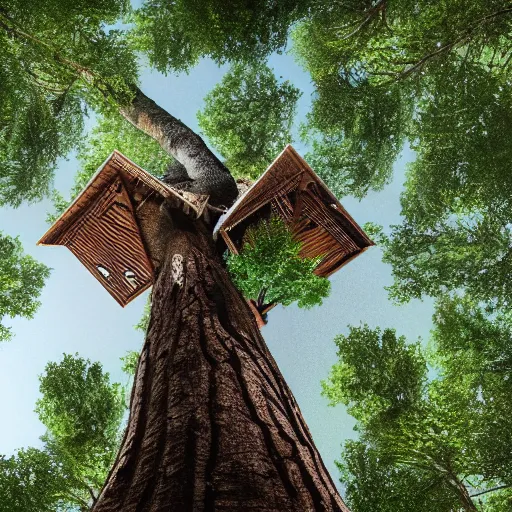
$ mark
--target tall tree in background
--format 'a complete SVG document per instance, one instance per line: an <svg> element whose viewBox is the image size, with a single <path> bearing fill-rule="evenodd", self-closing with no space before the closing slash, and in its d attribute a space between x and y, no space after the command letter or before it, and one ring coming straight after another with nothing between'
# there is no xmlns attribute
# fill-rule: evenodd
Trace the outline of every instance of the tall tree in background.
<svg viewBox="0 0 512 512"><path fill-rule="evenodd" d="M510 315L502 313L492 320L469 298L445 298L437 306L429 358L436 371L436 378L429 378L426 358L418 343L408 344L392 330L372 330L367 327L351 328L350 334L336 338L339 359L324 387L324 392L332 404L343 403L357 420L359 439L346 442L339 465L347 490L347 498L354 512L421 511L426 510L447 511L460 510L494 512L506 510L512 484L510 449L511 414L509 401L512 372L510 357L512 330Z"/></svg>
<svg viewBox="0 0 512 512"><path fill-rule="evenodd" d="M285 0L278 2L267 0L237 0L227 3L221 0L210 0L199 2L181 0L171 3L160 0L146 0L135 15L136 25L133 36L138 47L148 55L152 65L162 73L187 70L198 62L200 57L211 57L216 63L233 62L252 62L263 59L275 51L282 51L286 45L290 26L297 20L306 14L310 1L298 0Z"/></svg>
<svg viewBox="0 0 512 512"><path fill-rule="evenodd" d="M267 348L245 300L231 282L216 251L209 228L198 221L194 221L169 206L159 210L152 221L164 230L152 243L160 244L164 257L156 271L152 310L146 339L138 365L131 402L129 423L116 461L93 508L94 512L170 508L206 510L223 509L308 510L347 510L323 464L292 395ZM118 20L127 9L126 1L110 3L50 1L43 17L37 4L11 0L0 9L0 47L5 58L3 71L10 76L9 87L2 89L10 109L5 116L6 136L1 139L2 151L12 155L1 179L12 186L4 193L4 202L35 200L48 192L56 159L78 144L82 117L85 104L107 117L120 115L153 139L179 163L172 165L166 177L167 182L210 197L211 204L229 206L237 196L237 187L229 171L213 154L198 135L152 101L137 86L136 58L123 32L104 28ZM140 15L160 16L171 27L175 18L162 5L146 3ZM272 25L259 23L244 31L238 45L249 37L253 28L257 37ZM270 9L255 12L267 23L281 12ZM53 137L50 151L45 143L47 131ZM32 168L22 167L28 157ZM234 38L241 37L232 25Z"/></svg>
<svg viewBox="0 0 512 512"><path fill-rule="evenodd" d="M20 450L10 458L0 457L0 512L50 512L70 510L87 511L97 498L115 456L121 436L120 428L125 411L124 390L120 384L110 382L108 373L104 372L100 363L93 363L77 356L65 355L61 362L49 362L40 380L40 389L42 396L38 401L36 411L47 432L42 436L43 448L30 448Z"/></svg>
<svg viewBox="0 0 512 512"><path fill-rule="evenodd" d="M392 166L406 140L417 153L417 159L408 169L406 187L402 197L403 224L392 227L391 237L382 239L386 261L393 265L395 283L392 288L392 296L400 302L424 295L436 295L465 286L472 295L493 305L508 305L511 299L508 282L509 262L510 191L512 183L508 169L512 156L508 142L512 132L510 99L508 93L510 86L512 7L501 1L416 2L395 0L374 0L366 2L319 2L293 32L294 51L313 79L317 92L306 128L313 145L313 153L308 157L329 184L341 194L349 193L361 197L370 189L379 189L392 178Z"/></svg>
<svg viewBox="0 0 512 512"><path fill-rule="evenodd" d="M32 257L23 254L22 246L19 240L5 235L0 232L0 342L8 340L12 337L11 329L1 323L5 317L13 318L17 316L31 318L39 305L37 299L41 292L45 279L50 275L50 269L35 261Z"/></svg>
<svg viewBox="0 0 512 512"><path fill-rule="evenodd" d="M236 177L257 178L288 143L292 143L291 128L296 109L296 105L301 93L287 81L279 83L271 69L263 63L258 62L249 65L235 64L230 70L205 98L205 107L197 114L200 128L216 150L224 156L226 165Z"/></svg>

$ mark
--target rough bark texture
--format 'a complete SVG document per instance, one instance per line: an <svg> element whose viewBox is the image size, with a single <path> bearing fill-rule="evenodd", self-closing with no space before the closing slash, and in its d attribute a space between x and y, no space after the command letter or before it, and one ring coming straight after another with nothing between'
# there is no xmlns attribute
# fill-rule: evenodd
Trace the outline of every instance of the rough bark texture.
<svg viewBox="0 0 512 512"><path fill-rule="evenodd" d="M116 462L93 511L97 512L190 511L348 511L325 468L298 407L263 339L246 302L232 284L212 246L211 237L200 225L185 220L178 229L173 217L174 230L167 242L166 253L154 288L151 320L137 370L131 403L129 424Z"/></svg>
<svg viewBox="0 0 512 512"><path fill-rule="evenodd" d="M167 168L166 173L162 180L163 181L168 184L175 187L180 188L180 185L187 184L192 181L189 177L186 168L179 162L175 161Z"/></svg>
<svg viewBox="0 0 512 512"><path fill-rule="evenodd" d="M459 496L461 504L464 510L468 512L478 512L477 508L470 496L467 487L453 474L448 474L448 481L452 486Z"/></svg>
<svg viewBox="0 0 512 512"><path fill-rule="evenodd" d="M134 98L131 104L120 109L121 114L136 127L143 131L158 141L162 148L184 166L189 177L192 181L186 185L186 189L192 192L210 195L210 204L230 206L236 198L238 193L236 184L228 169L220 161L208 148L201 137L146 96L140 89L136 88Z"/></svg>

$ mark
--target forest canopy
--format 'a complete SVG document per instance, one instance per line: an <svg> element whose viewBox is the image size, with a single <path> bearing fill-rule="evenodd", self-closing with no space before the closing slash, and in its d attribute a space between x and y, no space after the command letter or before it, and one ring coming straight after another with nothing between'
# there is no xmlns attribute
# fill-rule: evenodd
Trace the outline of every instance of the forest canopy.
<svg viewBox="0 0 512 512"><path fill-rule="evenodd" d="M345 443L339 466L353 512L436 510L510 511L511 498L510 422L511 342L511 275L512 109L510 87L512 8L502 1L351 0L202 2L145 0L135 9L124 0L110 2L51 0L44 7L32 0L5 0L0 8L0 206L18 207L53 196L57 216L70 202L52 187L59 161L74 152L82 165L69 199L75 196L114 147L157 176L177 168L174 147L162 145L156 130L140 122L139 105L155 106L139 89L142 64L171 75L191 70L202 58L227 65L224 77L206 96L197 121L208 143L221 157L212 156L206 165L227 180L230 202L235 192L227 170L245 179L255 179L298 131L309 162L336 195L363 199L371 192L382 191L395 177L396 164L405 146L414 151L414 161L407 167L401 201L401 221L393 226L379 226L380 218L367 226L392 270L389 298L398 304L429 297L437 302L429 345L400 337L400 326L353 327L335 339L339 357L323 387L332 404L344 404L357 422L358 438ZM115 450L125 402L122 387L111 383L99 363L67 355L61 363L48 364L37 412L47 430L42 449L28 448L0 460L0 499L0 510L52 510L66 502L85 510L103 483ZM330 282L313 279L314 262L296 258L300 249L282 228L272 221L248 232L247 254L227 259L239 288L254 301L310 304L322 302ZM34 316L49 269L24 253L19 239L0 233L0 319ZM314 90L310 109L300 130L293 129L301 90L267 62L274 52L289 51L310 78ZM288 267L276 269L275 259L267 263L258 251L257 229L273 248L287 253ZM290 287L289 272L309 277L298 292ZM182 136L203 148L181 121L173 119ZM102 418L90 417L80 406L90 402ZM0 323L0 341L12 338L10 328ZM79 389L81 405L62 390ZM137 358L132 356L125 367L134 369ZM98 466L88 465L93 453Z"/></svg>

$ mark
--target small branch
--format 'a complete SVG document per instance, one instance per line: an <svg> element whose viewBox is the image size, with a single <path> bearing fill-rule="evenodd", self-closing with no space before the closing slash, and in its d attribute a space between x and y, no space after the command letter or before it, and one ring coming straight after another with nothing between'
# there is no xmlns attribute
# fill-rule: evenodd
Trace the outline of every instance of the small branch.
<svg viewBox="0 0 512 512"><path fill-rule="evenodd" d="M356 34L370 22L375 16L380 11L384 12L386 0L379 0L375 6L368 10L368 13L366 18L351 32L349 34L342 37L341 40L345 40L350 38ZM385 16L384 21L385 23Z"/></svg>
<svg viewBox="0 0 512 512"><path fill-rule="evenodd" d="M458 45L469 39L473 32L482 25L486 23L490 20L503 15L510 14L512 11L512 6L511 8L503 9L479 19L477 22L467 29L463 35L451 42L446 44L435 51L422 57L415 65L399 73L395 73L396 81L407 77L424 65L428 61L437 56L452 49ZM378 74L388 74L383 72Z"/></svg>
<svg viewBox="0 0 512 512"><path fill-rule="evenodd" d="M512 487L512 485L508 484L499 486L483 491L470 495L471 498L483 495L487 493L493 492L495 491L504 489Z"/></svg>
<svg viewBox="0 0 512 512"><path fill-rule="evenodd" d="M52 45L32 35L25 32L16 26L10 17L6 14L4 9L0 9L0 15L4 17L4 21L0 20L0 27L16 39L28 41L35 44L42 49L46 50L49 54L51 60L66 67L71 70L88 84L94 87L106 97L110 95L114 99L116 96L110 85L103 80L100 76L96 74L88 68L76 62L63 57Z"/></svg>
<svg viewBox="0 0 512 512"><path fill-rule="evenodd" d="M373 12L367 16L363 22L358 25L354 30L347 35L341 37L341 40L346 40L350 38L356 34L370 22L374 16Z"/></svg>
<svg viewBox="0 0 512 512"><path fill-rule="evenodd" d="M505 69L508 65L510 61L512 58L512 51L510 51L510 53L506 60L502 66L503 69Z"/></svg>
<svg viewBox="0 0 512 512"><path fill-rule="evenodd" d="M89 493L91 496L93 503L92 502L93 506L96 502L97 500L97 498L90 486L86 487L88 488Z"/></svg>
<svg viewBox="0 0 512 512"><path fill-rule="evenodd" d="M265 297L265 296L268 290L268 287L263 287L260 291L260 292L257 299L257 307L259 311L263 306Z"/></svg>

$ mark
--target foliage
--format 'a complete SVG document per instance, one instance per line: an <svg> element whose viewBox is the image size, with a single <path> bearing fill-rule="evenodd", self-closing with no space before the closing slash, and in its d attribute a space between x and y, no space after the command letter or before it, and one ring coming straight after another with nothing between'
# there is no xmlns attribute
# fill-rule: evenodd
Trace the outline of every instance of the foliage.
<svg viewBox="0 0 512 512"><path fill-rule="evenodd" d="M225 164L236 177L257 178L292 138L290 132L296 110L296 105L301 93L287 81L279 83L271 69L262 63L255 63L248 66L237 64L233 65L230 70L205 98L205 108L197 114L200 128L208 138L215 149L219 151L226 160Z"/></svg>
<svg viewBox="0 0 512 512"><path fill-rule="evenodd" d="M227 267L230 274L235 283L247 298L256 300L261 307L265 303L280 303L286 306L296 301L299 307L309 308L315 305L320 305L324 297L328 296L330 289L330 283L327 279L316 276L313 272L318 263L318 259L304 258L300 257L301 244L293 239L292 233L283 221L277 217L272 217L267 221L262 221L255 225L248 228L244 238L244 244L239 254L230 254L227 259Z"/></svg>
<svg viewBox="0 0 512 512"><path fill-rule="evenodd" d="M121 422L125 412L124 396L126 391L118 384L110 382L108 373L104 372L100 363L93 363L80 357L65 354L61 362L49 362L44 373L40 378L42 398L37 401L36 411L47 430L42 437L43 445L41 449L30 448L18 451L14 456L0 458L0 512L49 512L71 510L89 510L90 502L97 497L116 454L119 442Z"/></svg>
<svg viewBox="0 0 512 512"><path fill-rule="evenodd" d="M116 453L119 427L124 413L124 391L119 384L111 384L108 373L104 373L100 363L93 363L77 356L65 355L60 363L48 363L45 370L45 375L40 378L40 390L43 396L37 403L36 408L40 421L49 429L44 439L60 457L68 459L74 470L94 488L99 488L104 480Z"/></svg>
<svg viewBox="0 0 512 512"><path fill-rule="evenodd" d="M147 299L143 312L142 316L139 321L134 327L137 330L143 332L145 335L148 330L151 312L151 293Z"/></svg>
<svg viewBox="0 0 512 512"><path fill-rule="evenodd" d="M299 54L316 79L336 75L356 86L362 83L385 86L391 83L406 81L424 74L430 64L437 66L445 55L460 55L465 58L465 62L481 63L490 68L505 68L510 50L505 35L509 34L511 25L510 8L505 8L499 0L477 0L470 3L460 0L455 0L449 3L434 3L426 1L397 0L392 2L381 0L366 1L350 0L341 2L318 1L308 17L298 27L294 37L300 45ZM486 49L495 47L501 50L494 55Z"/></svg>
<svg viewBox="0 0 512 512"><path fill-rule="evenodd" d="M512 323L510 315L502 312L491 317L468 297L445 297L437 305L428 357L434 371L428 371L427 358L419 343L409 344L392 330L371 329L367 326L351 327L348 335L340 335L336 339L339 361L332 369L328 380L323 383L324 393L333 404L344 403L357 421L358 440L346 442L339 466L350 506L354 512L370 511L476 510L477 500L470 497L470 493L483 492L481 510L506 510L507 491L489 492L495 488L512 485L510 446L512 426L512 411L510 401L512 369L510 346Z"/></svg>
<svg viewBox="0 0 512 512"><path fill-rule="evenodd" d="M135 14L136 28L133 35L136 47L147 53L151 64L161 72L176 71L186 71L196 64L201 57L210 57L219 64L228 61L243 61L248 62L261 59L275 51L281 52L286 44L290 25L305 13L309 2L298 0L283 0L279 2L264 0L238 0L227 3L220 0L212 0L197 2L190 2L183 0L168 2L160 0L146 0Z"/></svg>
<svg viewBox="0 0 512 512"><path fill-rule="evenodd" d="M0 512L54 512L56 504L60 503L60 496L64 495L66 487L64 477L58 465L47 452L32 448L17 451L17 454L8 458L0 456Z"/></svg>
<svg viewBox="0 0 512 512"><path fill-rule="evenodd" d="M314 146L308 158L338 195L348 193L361 197L370 189L379 189L392 178L392 165L406 139L417 154L417 159L408 169L406 187L402 200L403 224L392 227L391 236L382 238L386 263L392 263L395 281L391 289L392 298L401 302L426 295L439 296L447 290L465 289L477 299L501 306L509 305L508 269L511 181L507 168L512 156L508 140L512 131L509 72L512 55L510 40L512 10L498 1L411 2L378 0L369 2L319 2L311 12L294 30L294 53L311 75L317 91L305 131Z"/></svg>
<svg viewBox="0 0 512 512"><path fill-rule="evenodd" d="M418 142L414 147L418 153L418 159L409 168L404 192L401 199L404 220L401 225L392 226L390 236L380 239L384 250L384 261L392 263L395 280L391 294L401 302L427 294L437 296L447 291L463 287L476 299L500 306L509 306L512 295L508 277L510 270L510 217L512 181L506 169L511 157L507 148L508 135L512 132L511 103L501 82L474 68L469 75L432 76L431 80L444 83L444 93L439 95L436 102L421 112L416 123Z"/></svg>
<svg viewBox="0 0 512 512"><path fill-rule="evenodd" d="M312 110L307 116L307 122L302 131L302 138L311 145L311 151L306 154L306 159L337 196L352 195L358 198L364 197L370 189L381 190L392 178L393 165L401 151L406 137L405 129L410 122L412 110L411 94L394 86L384 93L369 86L361 86L355 89L351 84L322 83L322 87L317 84Z"/></svg>
<svg viewBox="0 0 512 512"><path fill-rule="evenodd" d="M82 133L85 102L98 108L102 95L101 90L117 91L120 95L125 79L133 80L137 73L134 56L120 31L104 29L105 24L114 23L128 10L130 4L125 0L117 0L106 3L99 0L70 2L65 0L52 0L45 3L44 15L41 15L41 4L34 1L9 0L3 2L0 12L0 52L2 56L0 103L0 205L19 206L22 201L37 201L49 193L57 160L66 156L69 151L78 144ZM86 81L96 84L96 88L86 88Z"/></svg>
<svg viewBox="0 0 512 512"><path fill-rule="evenodd" d="M121 357L122 364L122 371L131 376L135 375L139 359L139 353L136 351L128 351L125 356Z"/></svg>
<svg viewBox="0 0 512 512"><path fill-rule="evenodd" d="M512 484L512 464L509 447L512 442L512 432L510 422L512 411L510 400L512 389L512 318L509 312L499 311L490 317L474 300L466 296L450 298L445 297L437 303L435 329L432 334L432 343L435 350L435 362L447 384L455 388L463 390L472 402L474 413L473 421L476 434L471 449L476 455L479 473L488 480L499 479Z"/></svg>
<svg viewBox="0 0 512 512"><path fill-rule="evenodd" d="M0 233L0 321L7 316L13 318L17 316L32 318L40 304L37 300L44 285L45 279L49 277L50 269L44 265L36 261L30 256L23 253L22 246L20 240ZM10 339L12 335L9 328L0 323L0 341L5 341Z"/></svg>
<svg viewBox="0 0 512 512"><path fill-rule="evenodd" d="M404 337L397 337L395 331L388 329L382 331L378 328L373 330L366 326L358 328L351 328L348 336L340 335L334 338L340 360L331 370L329 381L323 383L323 394L329 399L331 404L342 403L348 406L348 412L361 422L366 422L368 418L384 416L391 418L399 414L402 409L407 409L417 402L422 393L426 372L426 364L421 356L419 342L408 346Z"/></svg>
<svg viewBox="0 0 512 512"><path fill-rule="evenodd" d="M384 248L383 261L391 264L395 282L389 289L392 298L399 302L405 302L413 298L420 298L425 294L433 296L440 296L448 290L455 290L463 288L476 299L487 302L489 307L506 306L510 304L512 290L508 278L511 269L510 258L510 224L505 222L499 215L493 216L491 207L484 214L476 212L472 215L453 216L438 219L434 226L418 225L404 221L402 225L394 225L390 236L382 235L376 242Z"/></svg>
<svg viewBox="0 0 512 512"><path fill-rule="evenodd" d="M413 466L401 465L396 464L392 457L383 456L382 452L361 441L348 440L345 444L341 462L336 463L342 474L341 479L346 486L346 494L349 500L351 508L354 512L421 512L428 510L439 512L452 512L459 509L456 497L443 483L442 479L433 477L421 469Z"/></svg>

